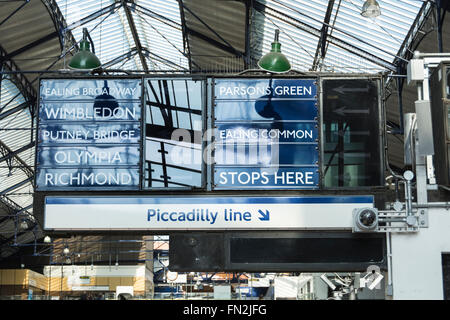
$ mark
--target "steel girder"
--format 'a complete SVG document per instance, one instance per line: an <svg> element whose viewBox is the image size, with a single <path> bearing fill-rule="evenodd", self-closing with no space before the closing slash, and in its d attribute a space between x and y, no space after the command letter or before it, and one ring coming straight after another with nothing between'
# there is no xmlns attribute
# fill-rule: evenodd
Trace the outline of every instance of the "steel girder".
<svg viewBox="0 0 450 320"><path fill-rule="evenodd" d="M136 28L134 20L129 7L128 6L126 1L125 0L121 0L121 2L127 18L128 24L130 28L136 48L138 52L141 63L145 71L149 71L148 65L143 52L143 48Z"/></svg>
<svg viewBox="0 0 450 320"><path fill-rule="evenodd" d="M329 28L328 26L330 21L331 15L334 5L335 0L329 0L327 10L324 18L324 22L321 29L321 33L317 46L312 67L311 69L312 71L316 71L318 66L318 63L319 59L323 59L325 58L326 52L326 44L328 33ZM320 54L320 58L319 58L319 54Z"/></svg>

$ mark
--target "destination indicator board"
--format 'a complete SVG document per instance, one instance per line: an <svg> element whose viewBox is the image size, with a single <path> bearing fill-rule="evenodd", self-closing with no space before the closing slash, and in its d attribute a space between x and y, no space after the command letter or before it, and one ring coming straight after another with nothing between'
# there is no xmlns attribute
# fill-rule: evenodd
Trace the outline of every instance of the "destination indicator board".
<svg viewBox="0 0 450 320"><path fill-rule="evenodd" d="M140 155L139 150L132 146L118 145L120 146L88 146L76 146L64 147L60 146L56 147L41 147L37 155L39 164L40 162L43 169L45 163L51 164L52 167L59 166L76 166L80 167L85 166L108 166L112 165L117 166L138 166Z"/></svg>
<svg viewBox="0 0 450 320"><path fill-rule="evenodd" d="M121 123L89 123L83 122L85 123L53 123L41 124L40 127L39 137L41 145L55 144L59 145L64 144L108 144L112 143L127 144L136 144L140 142L141 130L139 122Z"/></svg>
<svg viewBox="0 0 450 320"><path fill-rule="evenodd" d="M41 121L63 120L66 121L89 121L87 120L98 121L125 120L138 121L141 117L141 108L139 102L129 102L123 101L119 103L111 105L111 107L105 107L101 105L94 106L94 104L88 105L83 101L81 102L66 102L64 103L51 101L42 104L40 109L39 116Z"/></svg>
<svg viewBox="0 0 450 320"><path fill-rule="evenodd" d="M317 189L319 184L319 142L317 92L317 86L314 79L216 79L214 90L214 128L215 132L214 165L214 189Z"/></svg>
<svg viewBox="0 0 450 320"><path fill-rule="evenodd" d="M140 182L141 116L142 112L141 107L142 84L140 79L111 79L46 79L41 81L39 113L36 186L37 190L139 190Z"/></svg>

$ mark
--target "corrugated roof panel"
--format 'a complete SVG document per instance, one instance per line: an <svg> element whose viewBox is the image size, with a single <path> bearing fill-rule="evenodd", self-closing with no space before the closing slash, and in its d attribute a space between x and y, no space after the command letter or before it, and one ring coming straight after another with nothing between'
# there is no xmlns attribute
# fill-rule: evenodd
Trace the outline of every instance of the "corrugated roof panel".
<svg viewBox="0 0 450 320"><path fill-rule="evenodd" d="M245 52L245 39L246 9L244 3L240 3L231 1L214 1L206 2L198 0L185 0L183 10L187 28L194 31L188 34L190 52L195 69L209 70L213 69L226 70L229 72L236 72L235 65L244 65L242 58L235 58Z"/></svg>
<svg viewBox="0 0 450 320"><path fill-rule="evenodd" d="M299 1L291 0L278 0L274 1L270 0L263 1L258 1L260 2L270 6L270 7L289 14L293 16L294 11L288 8L291 8L302 13L300 20L307 23L313 27L320 29L322 26L321 22L322 22L325 15L328 4L328 0ZM308 18L310 17L315 19Z"/></svg>
<svg viewBox="0 0 450 320"><path fill-rule="evenodd" d="M161 69L180 69L177 64L187 69L187 60L180 51L183 51L183 41L181 28L174 32L173 28L159 21L137 11L129 4L140 41L142 46L149 51L176 63L177 65L164 64L154 59L147 58L152 68ZM120 8L105 19L108 14L98 18L83 26L87 27L94 42L96 53L102 63L106 63L136 47L124 10ZM111 2L88 1L70 0L57 0L59 6L69 24L77 21L111 4ZM172 2L140 0L137 4L164 16L180 24L180 13L177 0ZM121 61L110 67L139 70L143 70L139 55L135 55L128 61ZM82 27L77 27L72 32L78 41L82 38Z"/></svg>
<svg viewBox="0 0 450 320"><path fill-rule="evenodd" d="M13 82L12 82L7 78L1 80L0 104L0 109L2 113L11 109L12 109L22 103L26 101L25 100Z"/></svg>
<svg viewBox="0 0 450 320"><path fill-rule="evenodd" d="M382 16L369 19L360 15L364 0L345 0L335 2L329 25L329 32L335 37L371 54L390 62L394 60L404 38L408 32L412 23L422 4L418 1L402 1L398 0L380 1ZM263 1L258 1L264 3L269 7L281 11L290 16L319 30L321 29L328 2L324 0L305 1L277 0L271 0ZM341 48L335 47L326 54L325 63L336 70L344 70L356 72L367 70L374 72L385 70L382 66L378 66L368 61L364 62L360 57L355 64L354 55ZM299 28L290 29L292 37L306 49L301 52L293 52L287 47L292 45L289 40L282 40L282 50L289 59L295 61L297 55L301 54L307 57L315 54L318 41L318 36L299 36ZM270 49L271 38L264 37L264 52ZM277 24L282 24L279 19L275 18ZM336 17L337 6L340 2L339 9ZM270 28L265 27L264 32ZM268 15L265 20L269 20Z"/></svg>
<svg viewBox="0 0 450 320"><path fill-rule="evenodd" d="M242 3L231 1L211 1L206 6L204 1L192 0L184 0L185 7L184 11L187 27L201 33L206 36L223 44L230 45L236 50L241 52L245 52L245 18L246 14L245 5Z"/></svg>
<svg viewBox="0 0 450 320"><path fill-rule="evenodd" d="M0 139L9 149L13 151L17 150L31 142L31 116L27 107L6 117L0 121ZM24 165L14 160L10 165L5 161L0 163L0 193L28 179L28 176L22 168ZM0 110L4 112L22 104L25 100L14 83L7 79L3 79L1 83L0 100ZM21 207L25 207L31 204L33 200L32 196L33 188L30 181L22 186L8 192L4 195ZM31 148L16 155L27 164L31 169L34 165L34 148ZM17 129L22 128L27 130L4 130L7 129Z"/></svg>
<svg viewBox="0 0 450 320"><path fill-rule="evenodd" d="M318 70L329 72L352 73L373 73L385 70L382 67L354 54L348 52L332 44L329 44L326 56L324 60L322 69L319 68Z"/></svg>
<svg viewBox="0 0 450 320"><path fill-rule="evenodd" d="M176 29L157 19L153 19L135 11L133 15L135 23L142 45L152 53L164 58L176 64L164 63L153 60L153 63L161 69L179 69L183 68L188 69L188 60L183 54L183 39L181 27ZM141 0L136 3L171 20L177 24L181 25L180 12L177 1L170 2L164 1L155 1Z"/></svg>
<svg viewBox="0 0 450 320"><path fill-rule="evenodd" d="M379 1L381 11L381 15L376 18L366 18L360 15L364 0L347 0L342 2L335 22L335 28L333 31L333 35L357 47L386 60L392 62L412 24L416 15L423 3L417 1L413 2L395 0L383 1ZM331 17L333 22L334 16Z"/></svg>
<svg viewBox="0 0 450 320"><path fill-rule="evenodd" d="M31 117L28 108L25 108L20 111L14 113L0 120L0 140L8 146L13 151L31 142L31 134L30 130L12 130L10 129L25 128L23 129L31 128ZM7 79L3 79L1 84L0 107L3 112L13 108L25 102L25 100L14 83L13 83Z"/></svg>
<svg viewBox="0 0 450 320"><path fill-rule="evenodd" d="M134 45L133 39L127 23L125 15L122 8L112 14L108 13L80 27L77 27L71 31L78 42L82 39L82 29L87 28L94 43L96 54L103 64L119 56L128 52ZM65 17L68 24L74 23L95 12L112 4L110 1L106 1L86 0L82 1L76 0L56 0L57 3ZM139 69L141 67L136 59L136 65L131 69Z"/></svg>

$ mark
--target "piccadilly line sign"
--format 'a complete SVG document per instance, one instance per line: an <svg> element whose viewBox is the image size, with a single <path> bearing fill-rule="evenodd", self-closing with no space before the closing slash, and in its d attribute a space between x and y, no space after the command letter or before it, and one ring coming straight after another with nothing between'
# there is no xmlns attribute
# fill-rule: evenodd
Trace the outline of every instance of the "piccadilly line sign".
<svg viewBox="0 0 450 320"><path fill-rule="evenodd" d="M373 207L373 196L309 196L287 197L247 197L243 196L223 197L194 196L190 197L149 197L141 196L119 197L54 197L48 196L45 200L45 215L44 228L49 229L67 229L78 230L97 229L114 230L121 229L160 230L223 229L262 229L273 228L288 229L325 228L331 226L339 228L352 228L352 210L361 207Z"/></svg>

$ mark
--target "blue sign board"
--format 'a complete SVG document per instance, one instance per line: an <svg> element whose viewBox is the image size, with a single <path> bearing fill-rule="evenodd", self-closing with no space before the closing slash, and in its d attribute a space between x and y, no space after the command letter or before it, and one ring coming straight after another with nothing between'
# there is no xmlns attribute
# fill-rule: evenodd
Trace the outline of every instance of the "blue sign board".
<svg viewBox="0 0 450 320"><path fill-rule="evenodd" d="M112 146L96 146L91 145L87 146L71 146L43 147L39 148L37 155L37 162L42 169L46 165L51 165L52 168L60 166L68 167L73 166L81 167L86 166L139 166L140 155L139 150L133 146L120 145Z"/></svg>
<svg viewBox="0 0 450 320"><path fill-rule="evenodd" d="M298 103L298 100L291 100L273 99L271 100L265 99L259 100L250 100L246 101L226 100L221 101L217 100L215 103L215 113L214 113L216 120L221 121L266 121L271 118L275 121L283 119L293 121L298 121L303 120L310 121L317 116L316 99L301 99L302 103ZM274 104L276 105L276 109L274 109Z"/></svg>
<svg viewBox="0 0 450 320"><path fill-rule="evenodd" d="M219 100L250 100L273 99L315 99L317 94L317 87L314 79L216 79L215 86L215 97Z"/></svg>
<svg viewBox="0 0 450 320"><path fill-rule="evenodd" d="M312 79L216 79L214 90L214 106L215 144L214 163L214 189L264 188L273 189L317 189L319 184L319 142L317 92L316 82Z"/></svg>
<svg viewBox="0 0 450 320"><path fill-rule="evenodd" d="M86 104L86 101L68 102L62 103L58 101L53 101L42 103L39 112L40 121L64 120L65 121L88 121L86 120L99 121L123 120L138 121L141 117L141 107L139 102L115 101L104 100L97 103L92 103Z"/></svg>
<svg viewBox="0 0 450 320"><path fill-rule="evenodd" d="M253 167L253 165L258 165L270 167L281 165L310 166L316 166L318 163L318 159L317 144L283 144L261 145L248 145L242 144L238 145L234 144L217 144L215 147L215 155L214 159L217 166L227 165L231 166L236 165Z"/></svg>
<svg viewBox="0 0 450 320"><path fill-rule="evenodd" d="M125 190L134 189L139 183L139 171L134 168L115 168L103 166L98 168L40 168L36 177L36 184L40 186L45 186L46 190L55 189L62 190L60 189L81 190L88 188L93 189L109 189L113 188L119 190Z"/></svg>
<svg viewBox="0 0 450 320"><path fill-rule="evenodd" d="M58 101L63 102L82 100L86 100L90 101L97 100L132 100L139 101L142 94L141 79L55 79L41 80L40 91L40 99L47 102L50 101Z"/></svg>
<svg viewBox="0 0 450 320"><path fill-rule="evenodd" d="M218 131L216 134L216 141L225 143L231 141L237 142L237 141L249 143L281 143L285 142L300 143L317 142L318 132L317 125L312 122L288 122L284 123L280 122L273 123L265 122L255 122L248 123L220 123L215 125Z"/></svg>
<svg viewBox="0 0 450 320"><path fill-rule="evenodd" d="M142 85L140 79L47 79L41 81L39 115L36 186L38 190L128 190L139 189L141 126L141 105Z"/></svg>
<svg viewBox="0 0 450 320"><path fill-rule="evenodd" d="M40 123L39 139L40 145L84 144L109 144L113 143L126 144L136 144L140 142L141 130L139 122L107 122L109 123L102 122L98 123L94 122L80 122L70 123L58 122L44 123Z"/></svg>
<svg viewBox="0 0 450 320"><path fill-rule="evenodd" d="M222 187L255 188L277 188L277 187L293 189L308 189L316 187L319 176L317 167L281 167L271 168L267 167L259 168L242 168L216 167L215 169L214 182Z"/></svg>

